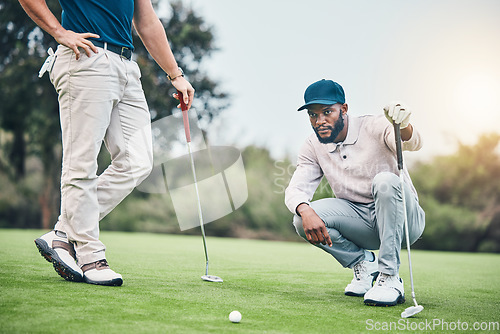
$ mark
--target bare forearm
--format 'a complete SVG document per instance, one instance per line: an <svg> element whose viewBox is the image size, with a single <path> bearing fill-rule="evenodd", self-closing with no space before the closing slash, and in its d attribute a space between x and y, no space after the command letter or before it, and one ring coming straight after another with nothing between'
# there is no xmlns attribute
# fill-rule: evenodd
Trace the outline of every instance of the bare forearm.
<svg viewBox="0 0 500 334"><path fill-rule="evenodd" d="M99 38L98 35L91 33L77 33L64 29L60 23L48 7L45 0L18 0L26 12L38 26L54 37L57 42L70 48L75 52L76 59L78 60L80 56L80 49L81 47L90 58L91 52L97 53L99 51L87 38Z"/></svg>
<svg viewBox="0 0 500 334"><path fill-rule="evenodd" d="M52 36L57 40L64 29L58 20L51 11L46 4L45 0L19 0L20 4L31 19L41 28Z"/></svg>
<svg viewBox="0 0 500 334"><path fill-rule="evenodd" d="M164 71L170 76L175 78L171 81L173 86L183 95L184 102L190 109L194 96L194 90L190 83L182 76L172 52L169 45L165 31L162 24L155 13L150 0L135 0L134 14L133 23L143 43L150 54ZM174 97L179 98L179 94L174 94Z"/></svg>
<svg viewBox="0 0 500 334"><path fill-rule="evenodd" d="M159 20L156 17L146 24L142 23L144 20L134 22L135 27L145 47L161 68L168 74L172 76L179 72L177 63L172 52L163 26Z"/></svg>

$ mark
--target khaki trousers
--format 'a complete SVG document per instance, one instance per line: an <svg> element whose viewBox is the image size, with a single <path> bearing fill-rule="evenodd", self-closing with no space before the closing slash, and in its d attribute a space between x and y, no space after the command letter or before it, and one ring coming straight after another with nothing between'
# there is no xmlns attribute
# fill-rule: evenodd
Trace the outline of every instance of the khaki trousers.
<svg viewBox="0 0 500 334"><path fill-rule="evenodd" d="M140 80L140 71L136 62L125 59L111 52L98 47L99 53L88 57L82 52L80 59L76 60L72 50L60 44L56 52L56 58L50 73L50 78L58 94L62 135L63 156L61 182L61 211L55 229L66 233L70 241L74 243L78 264L83 265L105 258L105 246L99 239L99 221L111 211L150 173L152 166L152 148L150 116ZM97 175L97 158L103 142L111 156L112 162L101 175Z"/></svg>

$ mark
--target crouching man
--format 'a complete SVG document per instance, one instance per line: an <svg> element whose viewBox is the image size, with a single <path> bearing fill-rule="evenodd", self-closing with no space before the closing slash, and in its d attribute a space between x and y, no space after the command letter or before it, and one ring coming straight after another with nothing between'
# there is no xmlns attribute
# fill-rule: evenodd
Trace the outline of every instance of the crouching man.
<svg viewBox="0 0 500 334"><path fill-rule="evenodd" d="M400 124L403 150L415 151L421 148L421 138L410 122L411 111L403 105L395 102L385 107L383 115L349 116L343 88L337 83L330 80L320 80L307 87L304 96L305 104L297 110L306 109L314 132L306 141L300 150L295 171L285 193L285 202L290 211L295 214L293 222L298 234L309 242L330 254L343 266L353 270L354 277L345 289L345 296L364 296L365 305L392 306L405 301L403 280L399 277L400 251L405 244L404 231L404 214L408 217L409 233L412 244L422 235L425 225L425 214L418 202L418 196L407 171L404 167L404 189L401 189L398 172L394 129L392 122ZM328 198L310 202L323 176L327 179L336 198ZM406 214L403 210L402 190L406 199ZM371 250L379 250L378 258Z"/></svg>

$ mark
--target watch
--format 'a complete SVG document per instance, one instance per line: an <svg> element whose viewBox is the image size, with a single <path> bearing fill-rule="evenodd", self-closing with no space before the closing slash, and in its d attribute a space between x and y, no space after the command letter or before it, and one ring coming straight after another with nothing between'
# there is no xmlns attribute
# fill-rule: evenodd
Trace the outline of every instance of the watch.
<svg viewBox="0 0 500 334"><path fill-rule="evenodd" d="M181 67L178 67L178 69L180 72L180 74L178 74L172 77L171 75L167 74L167 78L171 81L172 81L178 77L184 77L184 72Z"/></svg>

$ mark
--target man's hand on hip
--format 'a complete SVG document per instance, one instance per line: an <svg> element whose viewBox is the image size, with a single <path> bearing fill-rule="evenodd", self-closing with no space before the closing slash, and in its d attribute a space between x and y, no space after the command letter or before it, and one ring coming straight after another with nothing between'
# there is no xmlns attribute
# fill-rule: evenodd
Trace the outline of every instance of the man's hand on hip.
<svg viewBox="0 0 500 334"><path fill-rule="evenodd" d="M89 58L91 56L91 52L98 53L98 48L87 38L99 38L99 35L91 33L76 33L72 31L63 29L55 38L57 42L70 48L74 51L76 56L77 61L80 57L80 52L79 48L83 49Z"/></svg>

